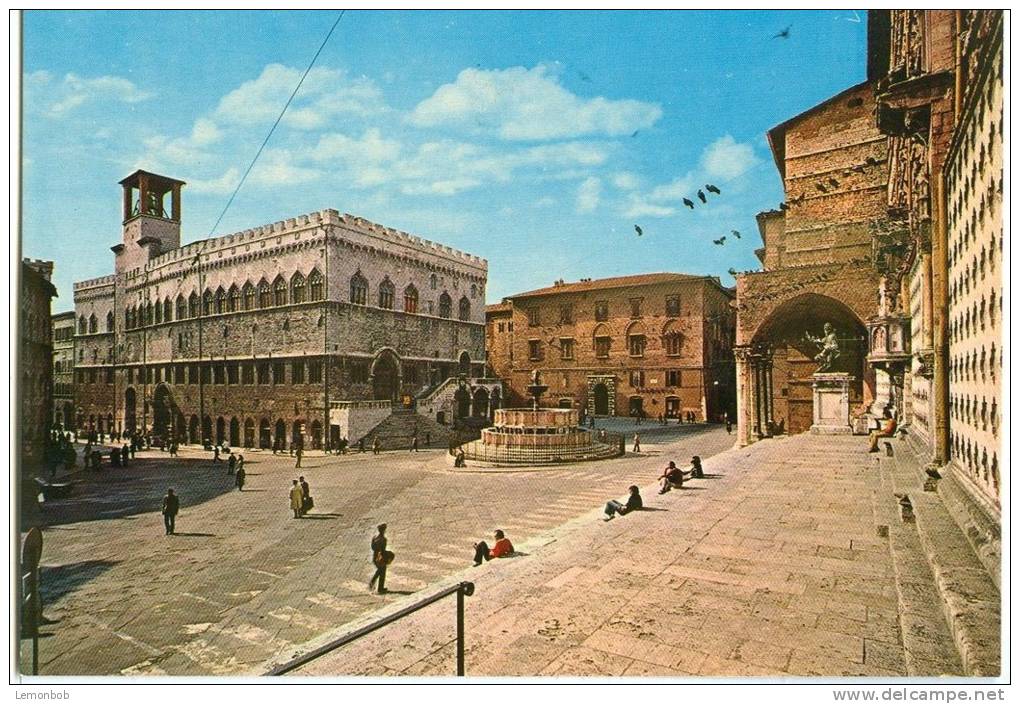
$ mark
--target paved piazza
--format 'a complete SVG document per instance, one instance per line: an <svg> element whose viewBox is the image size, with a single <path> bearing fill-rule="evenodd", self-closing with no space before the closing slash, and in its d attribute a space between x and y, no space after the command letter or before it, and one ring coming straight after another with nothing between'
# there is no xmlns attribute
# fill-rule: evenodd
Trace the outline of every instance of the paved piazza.
<svg viewBox="0 0 1020 704"><path fill-rule="evenodd" d="M664 428L646 423L640 427L644 453L611 460L530 471L452 472L440 450L326 457L306 456L302 470L295 470L293 458L262 452L246 453L247 482L243 493L236 490L224 464L213 464L209 453L184 448L176 461L157 451L143 452L127 469L107 468L100 474L80 473L74 497L49 503L44 510L43 592L46 616L57 621L40 641L40 673L46 675L125 674L215 675L256 673L261 665L374 610L384 608L469 566L473 543L500 527L520 546L624 493L628 484L648 485L668 458L685 463L693 453L707 458L732 446L734 438L718 427L686 426ZM371 572L369 541L379 522L388 522L390 546L398 555L386 581L391 595L377 596L366 589ZM309 480L316 507L306 519L295 521L288 507L288 486L301 473ZM176 536L165 536L158 506L168 485L182 497ZM632 432L629 425L614 421L609 429ZM29 653L28 641L22 641L23 656Z"/></svg>

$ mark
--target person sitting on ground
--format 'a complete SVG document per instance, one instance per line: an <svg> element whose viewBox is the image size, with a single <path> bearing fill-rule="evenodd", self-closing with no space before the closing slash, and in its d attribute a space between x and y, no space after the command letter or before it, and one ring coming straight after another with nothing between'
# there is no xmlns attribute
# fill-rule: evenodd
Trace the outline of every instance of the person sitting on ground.
<svg viewBox="0 0 1020 704"><path fill-rule="evenodd" d="M870 440L869 452L878 452L878 443L880 438L890 438L895 436L897 425L895 418L893 418L887 409L885 413L886 416L877 430L872 430L869 434L869 442Z"/></svg>
<svg viewBox="0 0 1020 704"><path fill-rule="evenodd" d="M699 456L693 456L691 460L691 468L690 472L691 477L699 479L704 478L704 474L701 463L701 460Z"/></svg>
<svg viewBox="0 0 1020 704"><path fill-rule="evenodd" d="M669 492L673 488L681 489L683 486L684 471L676 466L674 461L670 461L668 465L658 479L661 485L659 493L662 494Z"/></svg>
<svg viewBox="0 0 1020 704"><path fill-rule="evenodd" d="M614 500L608 501L605 507L606 521L613 519L616 514L623 515L641 509L644 505L637 486L633 485L629 487L629 495L626 505L622 504L618 501Z"/></svg>
<svg viewBox="0 0 1020 704"><path fill-rule="evenodd" d="M508 557L514 553L514 548L510 540L506 538L503 530L495 530L495 539L496 541L491 549L485 541L474 544L474 565L477 566L481 565L483 560L486 561L496 558Z"/></svg>

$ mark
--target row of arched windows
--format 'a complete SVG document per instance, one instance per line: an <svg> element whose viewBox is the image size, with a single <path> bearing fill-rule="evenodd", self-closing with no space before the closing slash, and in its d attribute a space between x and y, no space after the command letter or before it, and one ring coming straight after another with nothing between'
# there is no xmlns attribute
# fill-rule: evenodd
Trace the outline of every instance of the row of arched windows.
<svg viewBox="0 0 1020 704"><path fill-rule="evenodd" d="M358 270L350 279L350 292L349 299L352 304L369 306L370 297L368 280ZM387 275L377 288L376 295L374 301L377 307L388 310L395 310L396 300L396 288ZM419 313L419 294L417 289L412 283L403 289L403 313ZM438 298L438 316L444 318L452 318L453 302L448 292L444 291ZM463 321L469 320L471 315L471 304L469 299L466 295L461 297L458 306L458 318ZM433 313L430 305L429 313Z"/></svg>
<svg viewBox="0 0 1020 704"><path fill-rule="evenodd" d="M323 276L314 268L307 278L300 272L295 273L288 282L279 274L271 284L264 278L256 285L248 281L240 288L235 284L226 289L221 286L214 291L207 288L200 298L195 291L186 298L180 293L174 301L170 298L127 308L125 312L125 324L127 329L208 315L246 311L323 300L325 296Z"/></svg>
<svg viewBox="0 0 1020 704"><path fill-rule="evenodd" d="M94 312L87 320L84 315L79 316L78 323L78 335L98 333L98 320ZM107 313L106 326L106 332L114 332L114 315L112 311Z"/></svg>

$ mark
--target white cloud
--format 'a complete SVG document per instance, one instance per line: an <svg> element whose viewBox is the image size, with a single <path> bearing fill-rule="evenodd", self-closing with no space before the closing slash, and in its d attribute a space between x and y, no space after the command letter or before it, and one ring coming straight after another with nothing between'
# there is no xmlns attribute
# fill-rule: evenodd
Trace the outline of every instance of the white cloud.
<svg viewBox="0 0 1020 704"><path fill-rule="evenodd" d="M731 135L725 135L708 146L704 152L701 161L703 169L708 176L727 180L735 178L744 173L758 162L752 145L737 143Z"/></svg>
<svg viewBox="0 0 1020 704"><path fill-rule="evenodd" d="M328 126L333 118L339 115L369 116L385 111L386 107L381 92L369 78L349 78L345 71L318 66L310 71L282 121L292 128L311 130ZM221 121L237 124L258 124L275 120L300 79L302 71L275 63L265 67L258 78L245 82L222 98L213 115Z"/></svg>
<svg viewBox="0 0 1020 704"><path fill-rule="evenodd" d="M456 125L473 129L493 127L501 138L509 140L539 140L573 138L589 135L619 136L652 126L662 115L662 109L656 104L627 99L615 100L599 97L588 99L575 95L563 87L555 76L550 76L546 66L541 65L529 70L521 66L500 70L464 69L453 83L445 84L416 106L410 117L412 123L421 127Z"/></svg>
<svg viewBox="0 0 1020 704"><path fill-rule="evenodd" d="M26 103L30 108L37 109L51 117L61 117L88 103L105 101L132 104L139 103L152 97L151 93L141 90L131 81L122 77L107 75L88 78L72 73L67 74L59 81L48 71L43 70L31 73L26 78Z"/></svg>
<svg viewBox="0 0 1020 704"><path fill-rule="evenodd" d="M631 172L623 171L614 174L611 179L614 186L621 190L634 190L638 188L639 184L639 180L637 176Z"/></svg>
<svg viewBox="0 0 1020 704"><path fill-rule="evenodd" d="M402 146L399 141L383 138L378 128L370 128L364 132L360 138L353 138L340 133L330 133L322 136L310 154L310 158L318 163L342 165L353 176L356 185L363 187L376 185L386 182L389 178L389 167L400 155Z"/></svg>
<svg viewBox="0 0 1020 704"><path fill-rule="evenodd" d="M694 185L693 175L689 174L683 177L674 179L670 183L658 186L653 189L649 196L650 200L657 201L679 201L685 197L691 197L692 192L698 190Z"/></svg>
<svg viewBox="0 0 1020 704"><path fill-rule="evenodd" d="M192 192L217 195L227 194L232 192L236 187L241 175L240 169L232 167L219 177L211 179L202 179L188 178L188 190Z"/></svg>
<svg viewBox="0 0 1020 704"><path fill-rule="evenodd" d="M596 209L600 202L602 186L601 179L594 177L590 177L581 183L578 188L576 200L576 209L578 213L585 213L590 212Z"/></svg>
<svg viewBox="0 0 1020 704"><path fill-rule="evenodd" d="M676 214L676 208L669 206L653 203L642 197L636 194L631 194L625 203L623 210L623 215L628 218L649 217L668 217Z"/></svg>

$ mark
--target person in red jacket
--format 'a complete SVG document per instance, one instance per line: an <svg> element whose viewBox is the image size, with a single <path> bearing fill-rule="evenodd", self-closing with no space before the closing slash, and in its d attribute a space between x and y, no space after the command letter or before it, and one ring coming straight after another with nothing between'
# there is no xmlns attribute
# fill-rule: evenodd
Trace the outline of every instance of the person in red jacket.
<svg viewBox="0 0 1020 704"><path fill-rule="evenodd" d="M482 562L497 558L507 557L514 553L514 548L510 540L506 538L503 530L495 530L495 542L491 550L485 540L475 544L474 566L480 566Z"/></svg>

